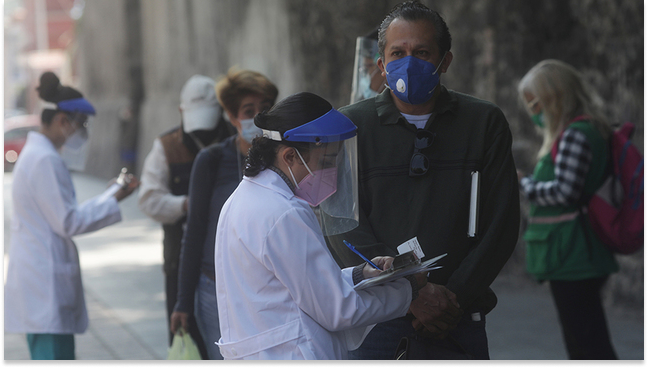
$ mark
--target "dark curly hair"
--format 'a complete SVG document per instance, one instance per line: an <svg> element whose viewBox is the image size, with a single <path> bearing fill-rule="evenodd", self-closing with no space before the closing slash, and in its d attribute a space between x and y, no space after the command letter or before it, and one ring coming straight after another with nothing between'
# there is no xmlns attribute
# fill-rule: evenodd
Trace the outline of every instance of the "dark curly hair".
<svg viewBox="0 0 648 368"><path fill-rule="evenodd" d="M62 101L73 99L81 98L84 96L78 91L71 87L61 85L59 78L52 72L49 71L42 74L40 78L40 84L36 89L40 98L45 101L57 104ZM49 109L43 109L41 116L41 120L43 124L48 125L50 124L52 119L59 110Z"/></svg>
<svg viewBox="0 0 648 368"><path fill-rule="evenodd" d="M302 92L290 96L280 101L269 110L258 114L254 119L255 125L262 129L277 131L283 136L286 131L305 124L322 116L332 109L332 105L324 99L312 93ZM253 140L246 160L245 175L252 178L275 163L277 153L280 147L287 146L296 148L307 160L310 144L303 142L277 141L264 137L258 137Z"/></svg>

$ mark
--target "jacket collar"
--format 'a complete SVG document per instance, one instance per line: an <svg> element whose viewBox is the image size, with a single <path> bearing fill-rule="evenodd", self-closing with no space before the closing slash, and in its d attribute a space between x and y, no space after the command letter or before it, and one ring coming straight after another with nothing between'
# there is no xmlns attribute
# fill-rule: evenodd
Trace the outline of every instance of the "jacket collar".
<svg viewBox="0 0 648 368"><path fill-rule="evenodd" d="M255 176L251 177L244 176L243 180L247 180L263 187L267 188L280 194L289 200L296 196L294 194L290 189L286 183L281 177L280 175L273 171L268 169L265 169Z"/></svg>
<svg viewBox="0 0 648 368"><path fill-rule="evenodd" d="M395 105L391 94L389 88L387 88L375 98L376 109L381 125L390 125L397 124L401 118L405 122L407 122ZM454 112L456 111L458 101L455 95L450 93L444 86L440 84L439 87L441 89L433 110L434 116L439 116L449 111Z"/></svg>
<svg viewBox="0 0 648 368"><path fill-rule="evenodd" d="M58 153L58 152L51 140L41 133L37 131L32 131L28 133L26 142L33 142L36 147L50 151Z"/></svg>

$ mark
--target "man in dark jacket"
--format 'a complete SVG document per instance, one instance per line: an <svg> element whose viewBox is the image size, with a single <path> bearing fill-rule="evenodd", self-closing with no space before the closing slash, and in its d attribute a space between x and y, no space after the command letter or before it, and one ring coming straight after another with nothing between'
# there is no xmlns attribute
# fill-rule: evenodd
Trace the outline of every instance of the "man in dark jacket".
<svg viewBox="0 0 648 368"><path fill-rule="evenodd" d="M417 236L424 254L424 260L448 253L439 263L443 268L429 272L427 285L419 291L419 298L413 301L408 316L376 325L359 349L349 353L352 359L392 359L402 337L410 337L410 347L420 347L409 353L421 353L417 359L489 359L484 316L495 306L497 299L489 287L514 250L518 235L519 207L516 173L511 152L512 137L506 119L500 109L491 103L447 89L439 83L439 76L446 72L454 56L450 53L451 38L447 27L440 15L417 2L406 2L395 7L382 23L379 33L379 59L377 63L390 87L379 95L341 109L358 127L358 145L360 225L351 232L329 238L329 244L342 267L362 262L340 242L346 239L369 259L379 255L398 255L397 246ZM471 217L471 198L476 209ZM471 194L473 183L478 190Z"/></svg>
<svg viewBox="0 0 648 368"><path fill-rule="evenodd" d="M145 160L142 174L141 185L138 197L140 210L153 219L161 223L164 231L163 248L167 318L168 323L177 298L180 250L184 224L186 220L188 197L189 180L193 162L199 150L213 143L218 142L233 134L233 130L228 123L222 121L222 110L218 103L214 87L216 83L210 78L195 74L185 84L182 90L180 109L182 117L181 125L162 134L154 141L152 149ZM204 344L194 318L189 320L189 332L198 345L203 359L208 359ZM169 332L169 344L173 337Z"/></svg>

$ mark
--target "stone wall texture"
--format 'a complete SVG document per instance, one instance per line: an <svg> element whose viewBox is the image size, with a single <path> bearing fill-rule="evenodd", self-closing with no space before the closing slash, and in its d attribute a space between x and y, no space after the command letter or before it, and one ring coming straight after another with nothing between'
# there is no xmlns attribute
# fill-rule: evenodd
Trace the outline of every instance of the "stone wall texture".
<svg viewBox="0 0 648 368"><path fill-rule="evenodd" d="M93 125L88 173L110 178L124 165L138 173L156 135L180 123L178 107L180 88L192 74L203 74L216 79L234 65L262 72L279 87L281 98L300 91L310 91L325 97L337 108L349 102L356 37L366 34L379 24L387 13L398 1L380 0L87 0L84 15L79 21L76 57L82 89L97 108L98 114ZM636 0L547 0L534 2L513 0L422 0L424 4L440 12L447 22L453 38L453 63L441 81L449 88L494 102L504 110L513 134L516 165L527 172L533 168L540 139L518 102L516 88L518 82L528 69L542 59L555 58L568 62L580 70L603 101L605 111L612 121L633 121L638 127L635 142L643 152L644 100L643 79L644 49L643 26L644 2ZM623 272L612 277L606 291L607 300L643 305L643 252L632 256L619 257ZM524 245L521 240L518 248L504 271L526 277L524 270ZM523 212L528 205L522 200Z"/></svg>

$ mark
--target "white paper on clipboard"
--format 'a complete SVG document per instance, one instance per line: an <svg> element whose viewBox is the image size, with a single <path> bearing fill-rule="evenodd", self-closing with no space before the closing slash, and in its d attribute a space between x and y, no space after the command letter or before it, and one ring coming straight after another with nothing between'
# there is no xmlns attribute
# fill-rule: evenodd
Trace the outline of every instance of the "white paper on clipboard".
<svg viewBox="0 0 648 368"><path fill-rule="evenodd" d="M385 271L378 276L364 280L353 287L357 290L361 290L373 286L378 285L410 275L425 271L429 271L441 268L443 266L437 266L436 262L446 256L448 254L446 253L418 264L399 269L395 271Z"/></svg>

